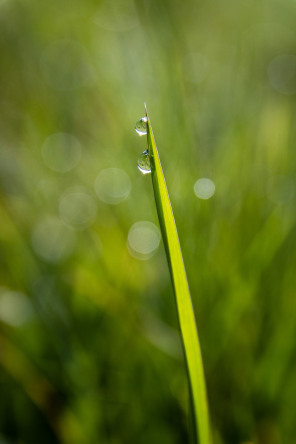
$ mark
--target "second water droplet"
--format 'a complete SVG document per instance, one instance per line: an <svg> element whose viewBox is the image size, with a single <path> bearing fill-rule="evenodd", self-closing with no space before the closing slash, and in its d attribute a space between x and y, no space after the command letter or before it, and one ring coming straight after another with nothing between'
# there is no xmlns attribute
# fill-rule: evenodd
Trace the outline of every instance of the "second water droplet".
<svg viewBox="0 0 296 444"><path fill-rule="evenodd" d="M149 153L147 148L139 157L137 161L137 165L139 170L144 174L146 174L151 173L151 166Z"/></svg>
<svg viewBox="0 0 296 444"><path fill-rule="evenodd" d="M147 117L142 117L136 122L135 129L137 133L141 136L147 134Z"/></svg>

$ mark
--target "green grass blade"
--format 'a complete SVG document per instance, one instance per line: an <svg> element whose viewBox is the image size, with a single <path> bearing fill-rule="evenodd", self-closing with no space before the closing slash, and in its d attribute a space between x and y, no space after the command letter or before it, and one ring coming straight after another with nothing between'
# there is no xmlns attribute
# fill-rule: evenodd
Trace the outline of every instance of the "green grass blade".
<svg viewBox="0 0 296 444"><path fill-rule="evenodd" d="M187 279L175 222L158 152L148 114L146 108L147 124L147 133L148 147L151 165L152 180L157 210L162 234L176 299L180 327L186 361L192 400L196 441L200 444L207 444L211 443L209 417L206 392L206 388L200 348L194 314Z"/></svg>

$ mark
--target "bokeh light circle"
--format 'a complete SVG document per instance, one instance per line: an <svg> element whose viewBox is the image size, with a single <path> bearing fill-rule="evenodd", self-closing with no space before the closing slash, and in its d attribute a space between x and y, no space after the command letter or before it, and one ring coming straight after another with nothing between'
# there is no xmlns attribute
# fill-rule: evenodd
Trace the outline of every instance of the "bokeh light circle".
<svg viewBox="0 0 296 444"><path fill-rule="evenodd" d="M32 247L38 256L47 262L52 263L59 263L69 256L73 251L75 244L75 236L73 231L68 228L56 217L52 216L48 216L39 222L35 227L32 234Z"/></svg>
<svg viewBox="0 0 296 444"><path fill-rule="evenodd" d="M84 229L90 226L94 221L96 217L97 213L97 205L95 200L89 192L75 188L71 188L64 193L61 198L59 204L59 212L61 220L67 225L73 228L78 229Z"/></svg>
<svg viewBox="0 0 296 444"><path fill-rule="evenodd" d="M54 133L49 136L45 141L42 146L42 156L44 161L49 168L55 171L63 173L67 172L74 168L78 164L80 160L82 151L80 142L76 138L70 134L66 133Z"/></svg>
<svg viewBox="0 0 296 444"><path fill-rule="evenodd" d="M200 178L195 182L194 187L194 192L195 194L199 199L206 200L210 198L214 195L215 191L215 185L213 181L211 179L207 178Z"/></svg>
<svg viewBox="0 0 296 444"><path fill-rule="evenodd" d="M31 304L27 296L21 292L17 291L13 291L6 288L0 287L0 320L5 323L15 327L18 327L24 324L32 318L33 312Z"/></svg>
<svg viewBox="0 0 296 444"><path fill-rule="evenodd" d="M127 243L130 254L134 257L141 260L146 260L152 257L156 252L159 246L161 237L159 229L153 223L146 221L139 221L134 224L130 229L128 235Z"/></svg>
<svg viewBox="0 0 296 444"><path fill-rule="evenodd" d="M129 195L131 191L131 183L130 179L128 175L124 170L117 168L108 168L101 171L96 177L94 186L96 193L100 200L104 202L109 204L114 205L118 204L126 199Z"/></svg>

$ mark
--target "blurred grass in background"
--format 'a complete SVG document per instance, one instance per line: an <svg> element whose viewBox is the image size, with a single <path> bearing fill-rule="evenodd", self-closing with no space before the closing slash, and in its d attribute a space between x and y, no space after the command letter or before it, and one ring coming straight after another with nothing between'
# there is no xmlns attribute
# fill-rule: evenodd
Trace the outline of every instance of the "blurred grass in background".
<svg viewBox="0 0 296 444"><path fill-rule="evenodd" d="M188 400L185 369L177 329L176 310L153 201L150 177L139 175L135 161L146 146L133 130L135 121L144 114L143 102L147 101L174 210L194 304L204 360L215 443L296 444L295 401L296 397L295 186L296 3L291 0L171 2L150 0L85 2L0 0L0 356L0 444L22 443L189 443Z"/></svg>

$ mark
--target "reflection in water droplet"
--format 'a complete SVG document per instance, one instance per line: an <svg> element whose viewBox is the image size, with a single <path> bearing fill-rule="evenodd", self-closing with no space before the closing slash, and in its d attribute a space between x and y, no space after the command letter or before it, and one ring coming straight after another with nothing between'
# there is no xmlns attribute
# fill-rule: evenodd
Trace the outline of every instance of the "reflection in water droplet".
<svg viewBox="0 0 296 444"><path fill-rule="evenodd" d="M137 163L138 169L143 173L141 174L146 174L151 173L151 166L149 153L147 148L139 157L137 161Z"/></svg>
<svg viewBox="0 0 296 444"><path fill-rule="evenodd" d="M137 121L135 127L136 132L141 136L147 134L147 117L143 117Z"/></svg>

